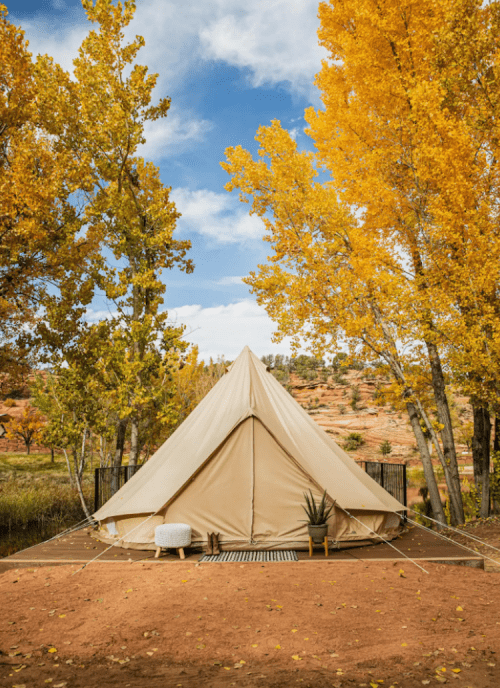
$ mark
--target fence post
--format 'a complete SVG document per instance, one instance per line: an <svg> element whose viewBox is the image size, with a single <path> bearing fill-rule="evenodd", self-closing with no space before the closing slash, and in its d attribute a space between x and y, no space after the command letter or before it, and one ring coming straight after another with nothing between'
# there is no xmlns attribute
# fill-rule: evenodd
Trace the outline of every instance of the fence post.
<svg viewBox="0 0 500 688"><path fill-rule="evenodd" d="M403 464L403 484L404 502L404 506L407 507L407 468L406 464ZM404 515L404 523L408 522L407 521L407 513L405 510Z"/></svg>
<svg viewBox="0 0 500 688"><path fill-rule="evenodd" d="M383 488L384 488L384 464L382 463L380 463L381 471L381 481L380 483Z"/></svg>
<svg viewBox="0 0 500 688"><path fill-rule="evenodd" d="M100 508L99 499L100 477L99 472L99 468L96 468L94 473L95 475L95 481L94 500L94 504L95 508L94 511L96 511Z"/></svg>

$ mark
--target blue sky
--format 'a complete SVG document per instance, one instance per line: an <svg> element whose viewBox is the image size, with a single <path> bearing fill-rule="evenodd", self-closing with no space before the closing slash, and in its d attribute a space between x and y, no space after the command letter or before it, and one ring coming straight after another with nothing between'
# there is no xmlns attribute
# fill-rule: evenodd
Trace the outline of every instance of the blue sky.
<svg viewBox="0 0 500 688"><path fill-rule="evenodd" d="M300 147L311 147L303 132L305 107L319 104L318 93L312 83L326 53L317 45L317 3L303 0L138 0L135 19L126 32L130 38L140 33L146 42L137 59L159 75L155 99L169 95L173 101L169 116L146 131L147 142L141 154L160 167L163 184L173 187L173 197L182 216L178 226L177 238L190 238L192 246L191 256L197 266L191 276L174 271L164 274L167 287L166 306L173 320L188 326L189 340L199 345L201 358L223 356L232 360L247 343L260 356L266 353L289 353L288 343L272 344L273 324L240 279L265 260L270 247L262 241L263 227L260 219L248 216L248 207L223 189L228 177L220 166L226 147L240 145L256 153L256 128L278 118L295 136ZM78 0L13 0L7 3L10 20L25 30L32 54L48 53L68 71L81 42L91 26Z"/></svg>

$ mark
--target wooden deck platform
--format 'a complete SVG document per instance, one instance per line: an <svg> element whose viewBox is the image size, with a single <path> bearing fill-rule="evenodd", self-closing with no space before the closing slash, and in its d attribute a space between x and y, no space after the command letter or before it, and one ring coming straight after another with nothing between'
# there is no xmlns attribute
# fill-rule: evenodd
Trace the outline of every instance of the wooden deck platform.
<svg viewBox="0 0 500 688"><path fill-rule="evenodd" d="M330 549L328 559L319 545L311 558L307 551L298 551L299 562L328 561L342 562L365 561L405 561L407 557L420 561L430 561L471 566L484 568L484 560L480 554L475 555L450 542L446 542L430 531L412 527L398 539L391 542L392 546L386 543L340 550ZM182 562L173 551L163 555L155 560L153 551L129 550L114 546L105 553L107 546L91 537L92 528L88 528L46 543L37 545L25 551L0 559L0 573L12 568L62 565L69 564L83 565L99 554L104 553L96 562L110 564L117 563L147 561L159 565ZM198 561L203 553L186 548L186 561Z"/></svg>

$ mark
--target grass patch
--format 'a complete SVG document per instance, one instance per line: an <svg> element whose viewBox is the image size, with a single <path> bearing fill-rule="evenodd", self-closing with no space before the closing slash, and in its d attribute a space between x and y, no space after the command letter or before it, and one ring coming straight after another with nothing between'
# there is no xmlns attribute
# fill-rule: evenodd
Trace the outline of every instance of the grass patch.
<svg viewBox="0 0 500 688"><path fill-rule="evenodd" d="M64 460L57 456L54 464L50 463L50 455L37 455L1 454L0 459L0 556L7 556L24 548L43 541L85 518L77 492L70 484ZM93 493L93 479L90 473L84 477L83 488L88 503L92 506L91 497Z"/></svg>

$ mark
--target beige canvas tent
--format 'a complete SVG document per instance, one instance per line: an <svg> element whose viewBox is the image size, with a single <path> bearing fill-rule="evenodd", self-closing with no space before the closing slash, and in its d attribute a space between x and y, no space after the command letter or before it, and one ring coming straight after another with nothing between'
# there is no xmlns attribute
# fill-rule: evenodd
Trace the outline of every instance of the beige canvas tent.
<svg viewBox="0 0 500 688"><path fill-rule="evenodd" d="M400 532L400 519L397 513L406 509L359 467L308 415L246 346L228 371L184 422L150 459L93 517L99 522L98 538L127 548L154 549L154 528L162 523L185 523L191 525L193 544L204 545L208 532L218 532L223 550L307 549L308 544L303 493L310 489L318 500L326 488L328 500L337 503L329 523L329 537L340 543L379 541L375 533L390 540Z"/></svg>

